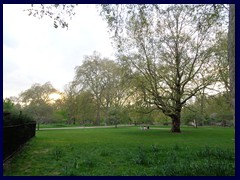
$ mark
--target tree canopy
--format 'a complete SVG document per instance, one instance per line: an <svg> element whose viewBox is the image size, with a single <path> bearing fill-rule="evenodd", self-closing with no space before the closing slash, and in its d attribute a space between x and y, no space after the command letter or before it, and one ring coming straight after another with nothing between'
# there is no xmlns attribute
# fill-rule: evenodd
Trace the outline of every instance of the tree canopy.
<svg viewBox="0 0 240 180"><path fill-rule="evenodd" d="M180 127L181 111L184 104L198 92L215 82L217 77L215 71L216 62L213 56L213 47L215 40L215 30L219 22L219 14L213 13L214 9L210 6L182 5L170 5L166 6L160 5L102 5L102 9L101 13L108 23L115 45L118 50L118 56L130 66L137 79L139 88L141 88L145 101L155 106L159 109L166 115L172 118L173 132L180 132Z"/></svg>

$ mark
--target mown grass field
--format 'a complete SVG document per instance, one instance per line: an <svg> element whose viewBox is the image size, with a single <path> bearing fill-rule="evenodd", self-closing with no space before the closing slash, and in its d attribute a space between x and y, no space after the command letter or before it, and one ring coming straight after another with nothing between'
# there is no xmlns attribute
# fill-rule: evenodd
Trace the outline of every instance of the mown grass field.
<svg viewBox="0 0 240 180"><path fill-rule="evenodd" d="M27 175L32 176L119 176L176 176L181 175L185 176L224 175L235 175L235 154L234 149L235 145L233 128L211 127L201 127L197 129L190 127L182 127L182 134L172 134L169 127L167 128L154 129L150 126L150 130L143 131L138 127L123 127L119 128L110 128L55 130L38 130L36 135L12 161L5 166L4 173L5 176L12 176L18 175L23 176Z"/></svg>

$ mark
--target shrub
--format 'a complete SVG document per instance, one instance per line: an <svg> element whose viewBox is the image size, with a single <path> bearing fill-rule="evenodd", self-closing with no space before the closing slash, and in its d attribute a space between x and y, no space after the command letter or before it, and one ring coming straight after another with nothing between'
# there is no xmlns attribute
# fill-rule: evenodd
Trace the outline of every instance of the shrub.
<svg viewBox="0 0 240 180"><path fill-rule="evenodd" d="M33 118L27 115L23 114L20 111L20 114L15 113L11 113L7 115L4 115L4 119L3 117L4 122L4 126L8 126L17 125L23 124L31 122L34 122Z"/></svg>

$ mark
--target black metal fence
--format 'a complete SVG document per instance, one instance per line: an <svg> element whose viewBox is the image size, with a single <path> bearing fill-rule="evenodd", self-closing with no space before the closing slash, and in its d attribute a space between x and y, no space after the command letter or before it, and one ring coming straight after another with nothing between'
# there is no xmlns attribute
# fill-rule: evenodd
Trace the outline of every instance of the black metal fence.
<svg viewBox="0 0 240 180"><path fill-rule="evenodd" d="M30 139L35 136L36 128L36 122L31 122L27 123L18 125L6 126L5 126L3 130L3 157L4 161L8 159L10 157L24 144Z"/></svg>

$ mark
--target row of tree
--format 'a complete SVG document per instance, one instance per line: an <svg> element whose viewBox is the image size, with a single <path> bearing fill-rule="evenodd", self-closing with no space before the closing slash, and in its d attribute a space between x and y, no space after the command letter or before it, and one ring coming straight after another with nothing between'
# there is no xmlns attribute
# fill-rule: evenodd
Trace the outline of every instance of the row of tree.
<svg viewBox="0 0 240 180"><path fill-rule="evenodd" d="M115 61L102 57L96 52L89 56L85 56L83 64L76 67L74 80L66 86L63 98L52 104L49 101L46 92L52 93L54 89L49 83L44 85L51 87L40 93L42 85L35 85L20 95L25 107L32 107L31 111L37 116L40 115L34 110L44 101L46 106L41 108L43 112L55 106L56 112L66 116L69 121L75 122L80 120L89 121L94 119L95 124L114 122L115 124L122 119L128 121L137 119L135 111L150 119L156 116L166 119L171 118L172 132L180 132L180 128L182 111L194 103L188 103L192 98L200 97L201 106L200 111L201 117L205 117L211 106L204 108L204 100L212 101L209 95L210 89L216 91L215 86L219 84L223 85L221 89L222 95L215 96L214 101L225 96L224 103L233 105L234 93L234 77L233 66L235 56L230 47L235 48L235 43L231 40L234 35L232 27L234 18L234 7L222 5L171 5L130 4L126 5L100 5L100 14L107 21L113 42L117 52ZM33 97L27 95L33 91ZM46 114L40 118L44 120ZM232 67L229 75L229 67ZM210 115L215 119L216 115Z"/></svg>
<svg viewBox="0 0 240 180"><path fill-rule="evenodd" d="M154 124L171 125L171 119L163 114L162 112L158 111L144 103L142 97L135 98L135 96L129 96L128 103L121 105L112 105L107 108L106 104L101 104L99 110L97 107L97 102L90 90L72 91L67 85L64 94L55 90L54 93L58 93L62 95L62 97L56 100L43 101L41 94L39 97L32 97L23 103L23 100L26 96L31 97L30 91L37 88L35 86L46 88L46 85L53 87L49 82L42 85L38 84L33 85L31 88L25 91L18 97L4 98L3 105L4 112L10 112L14 115L19 115L20 111L25 115L33 117L39 123L56 123L77 124L81 125L94 124L111 125L116 125L120 123L137 124ZM230 105L226 98L226 92L216 95L209 96L200 94L196 95L196 100L184 106L182 113L182 124L190 125L194 120L199 125L212 125L217 124L228 125L232 125L232 110ZM47 92L50 97L52 92ZM37 104L36 99L41 99ZM135 101L132 101L134 97Z"/></svg>
<svg viewBox="0 0 240 180"><path fill-rule="evenodd" d="M23 92L17 97L8 98L4 100L4 110L19 113L20 110L29 115L33 116L38 123L50 123L89 124L96 124L94 125L104 124L133 123L146 123L150 124L154 123L167 124L171 124L170 118L160 111L154 106L146 101L146 95L143 91L142 86L139 86L139 79L143 78L140 74L129 71L129 67L123 66L118 62L105 58L102 58L100 53L94 52L93 55L85 56L82 65L75 68L75 76L72 82L66 85L63 92L58 91L48 82L44 84L35 84ZM228 86L225 87L227 88L217 95L210 96L202 90L195 94L195 100L187 104L183 107L182 118L182 123L187 124L194 120L198 121L203 124L210 124L210 122L219 122L225 120L232 121L232 114L229 95ZM55 99L51 98L51 94L59 94L61 98ZM223 75L221 68L217 66L218 73Z"/></svg>

